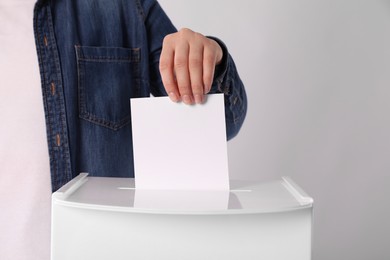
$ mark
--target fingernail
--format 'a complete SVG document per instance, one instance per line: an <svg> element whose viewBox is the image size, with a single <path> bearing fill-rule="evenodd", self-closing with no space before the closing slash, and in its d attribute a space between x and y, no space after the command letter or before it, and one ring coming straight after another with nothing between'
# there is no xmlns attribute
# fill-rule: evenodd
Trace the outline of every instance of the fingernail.
<svg viewBox="0 0 390 260"><path fill-rule="evenodd" d="M203 102L203 95L197 94L195 95L194 96L196 105L197 104L202 104Z"/></svg>
<svg viewBox="0 0 390 260"><path fill-rule="evenodd" d="M204 89L205 94L209 93L210 89L211 91L211 86L205 86Z"/></svg>
<svg viewBox="0 0 390 260"><path fill-rule="evenodd" d="M170 92L169 95L170 99L174 102L178 102L179 100L179 98L174 92Z"/></svg>
<svg viewBox="0 0 390 260"><path fill-rule="evenodd" d="M188 95L183 95L183 97L182 98L184 103L189 105L192 104L192 98Z"/></svg>

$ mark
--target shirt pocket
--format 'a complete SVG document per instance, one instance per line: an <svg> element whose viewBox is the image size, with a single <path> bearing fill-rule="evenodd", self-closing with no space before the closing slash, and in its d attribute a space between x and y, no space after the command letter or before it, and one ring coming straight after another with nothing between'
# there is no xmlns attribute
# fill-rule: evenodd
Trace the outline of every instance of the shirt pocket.
<svg viewBox="0 0 390 260"><path fill-rule="evenodd" d="M140 86L140 48L103 47L75 46L77 59L78 81L78 93L79 117L92 123L115 130L117 130L130 123L130 107L129 102L130 98L139 96Z"/></svg>

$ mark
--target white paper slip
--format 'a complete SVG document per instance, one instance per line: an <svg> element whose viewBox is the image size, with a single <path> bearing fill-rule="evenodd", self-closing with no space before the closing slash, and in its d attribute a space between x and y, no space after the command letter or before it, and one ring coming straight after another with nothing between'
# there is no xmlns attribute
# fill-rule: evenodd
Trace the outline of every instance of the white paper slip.
<svg viewBox="0 0 390 260"><path fill-rule="evenodd" d="M135 176L135 185L137 189L207 190L229 190L229 184L227 150L226 132L223 94L207 95L207 100L204 104L188 106L183 103L174 103L167 97L143 98L131 99L131 106L133 141Z"/></svg>

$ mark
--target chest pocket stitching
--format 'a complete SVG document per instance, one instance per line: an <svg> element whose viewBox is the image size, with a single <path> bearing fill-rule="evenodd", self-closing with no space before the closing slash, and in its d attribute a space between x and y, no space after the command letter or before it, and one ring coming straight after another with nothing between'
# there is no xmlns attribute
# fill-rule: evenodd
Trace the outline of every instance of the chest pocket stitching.
<svg viewBox="0 0 390 260"><path fill-rule="evenodd" d="M129 98L137 96L141 84L139 75L140 48L126 49L128 48L106 47L75 46L76 52L78 76L78 89L79 117L92 123L115 130L117 130L130 123L130 115Z"/></svg>

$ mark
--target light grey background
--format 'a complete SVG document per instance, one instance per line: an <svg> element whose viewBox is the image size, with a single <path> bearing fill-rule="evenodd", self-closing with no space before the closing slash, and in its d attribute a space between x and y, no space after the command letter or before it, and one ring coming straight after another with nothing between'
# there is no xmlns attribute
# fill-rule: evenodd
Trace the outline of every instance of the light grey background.
<svg viewBox="0 0 390 260"><path fill-rule="evenodd" d="M238 137L228 143L230 173L232 178L264 180L275 179L285 175L290 176L315 199L313 260L372 260L390 260L390 179L389 175L390 165L390 1L346 0L271 0L265 1L247 0L237 1L215 0L160 0L161 4L178 28L187 27L205 34L220 37L227 45L236 62L246 87L249 100L249 108L246 122Z"/></svg>

